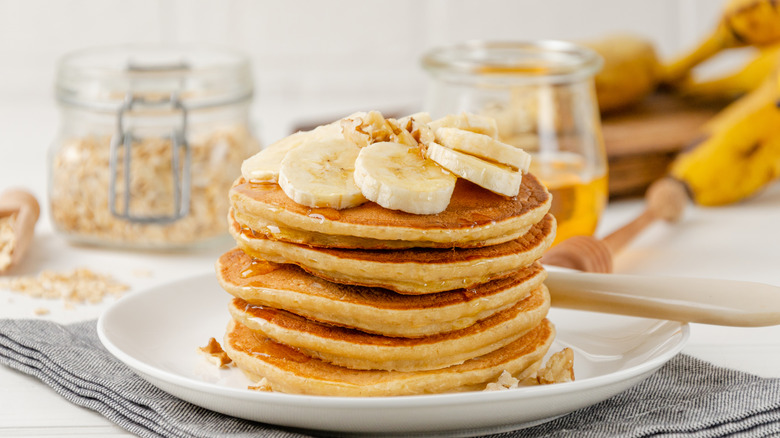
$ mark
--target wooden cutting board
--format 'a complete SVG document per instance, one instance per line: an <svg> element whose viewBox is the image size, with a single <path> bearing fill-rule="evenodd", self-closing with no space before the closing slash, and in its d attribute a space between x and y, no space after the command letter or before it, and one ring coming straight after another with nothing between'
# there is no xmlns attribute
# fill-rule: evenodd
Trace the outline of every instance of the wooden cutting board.
<svg viewBox="0 0 780 438"><path fill-rule="evenodd" d="M622 112L602 116L602 128L608 159L610 196L616 197L639 195L643 194L648 185L665 174L669 165L678 152L701 137L700 128L715 114L727 104L722 102L699 102L687 100L668 94L659 93L652 95L635 107Z"/></svg>

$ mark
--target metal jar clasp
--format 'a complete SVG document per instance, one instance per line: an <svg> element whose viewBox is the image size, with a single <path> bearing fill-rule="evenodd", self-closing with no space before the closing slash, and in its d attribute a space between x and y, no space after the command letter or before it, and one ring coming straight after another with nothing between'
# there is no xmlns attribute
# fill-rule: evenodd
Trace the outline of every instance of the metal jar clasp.
<svg viewBox="0 0 780 438"><path fill-rule="evenodd" d="M153 100L128 92L117 114L117 131L111 140L109 162L109 206L112 216L132 222L165 224L181 219L189 213L190 205L191 177L190 172L191 150L186 137L188 117L187 108L183 105L177 93L172 93L169 98ZM172 128L168 137L170 141L173 203L173 212L169 215L144 215L131 212L132 184L131 173L132 148L141 144L140 138L136 138L127 125L125 118L136 106L160 108L181 113L181 124ZM122 149L122 167L124 191L120 201L121 209L117 207L120 149Z"/></svg>

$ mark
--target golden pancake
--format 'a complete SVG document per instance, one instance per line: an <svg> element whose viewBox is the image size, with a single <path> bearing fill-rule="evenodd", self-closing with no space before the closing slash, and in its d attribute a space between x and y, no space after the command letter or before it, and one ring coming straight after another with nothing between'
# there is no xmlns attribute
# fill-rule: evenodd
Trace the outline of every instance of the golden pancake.
<svg viewBox="0 0 780 438"><path fill-rule="evenodd" d="M230 192L231 204L240 226L279 240L331 247L375 249L386 249L412 247L470 247L501 243L515 239L544 217L550 208L551 196L544 186L531 174L524 175L519 195L511 198L493 193L462 179L458 180L448 207L441 213L430 215L418 215L384 208L372 202L367 202L359 206L342 210L306 207L291 200L276 183L257 184L238 179Z"/></svg>
<svg viewBox="0 0 780 438"><path fill-rule="evenodd" d="M384 334L388 336L417 337L461 329L513 305L541 285L547 274L537 262L526 268L518 270L506 277L465 289L422 295L399 295L386 289L344 285L327 281L311 275L294 265L273 263L252 258L237 248L222 254L216 264L217 279L227 292L252 304L284 309L312 319L337 325L356 328L367 332Z"/></svg>
<svg viewBox="0 0 780 438"><path fill-rule="evenodd" d="M348 284L382 287L406 294L424 294L469 287L509 275L518 269L529 265L540 258L555 237L555 218L548 214L524 235L512 241L486 247L451 249L429 248L415 248L400 250L374 250L319 248L273 240L247 232L234 220L229 229L241 249L251 256L278 263L290 263L298 265L308 272L331 281Z"/></svg>
<svg viewBox="0 0 780 438"><path fill-rule="evenodd" d="M487 354L450 367L434 370L406 372L402 371L367 370L354 370L331 364L308 356L296 349L275 342L232 320L229 324L223 342L224 351L246 375L257 382L264 377L275 392L343 396L385 396L451 392L483 389L488 382L495 381L504 370L521 379L535 372L554 339L555 331L551 323L545 319L535 328L520 338L499 349Z"/></svg>
<svg viewBox="0 0 780 438"><path fill-rule="evenodd" d="M353 369L376 369L406 371L419 371L448 367L485 354L507 345L538 325L549 310L550 298L546 287L542 286L534 291L530 296L511 307L463 329L420 338L389 337L313 321L286 311L268 307L251 305L235 297L229 308L233 319L243 325L276 342L297 348L306 354L333 364Z"/></svg>

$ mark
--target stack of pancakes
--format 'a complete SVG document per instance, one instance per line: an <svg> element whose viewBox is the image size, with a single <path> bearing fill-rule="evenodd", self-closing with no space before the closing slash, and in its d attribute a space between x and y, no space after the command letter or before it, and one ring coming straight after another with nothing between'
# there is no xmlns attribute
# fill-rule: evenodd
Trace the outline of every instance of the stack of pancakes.
<svg viewBox="0 0 780 438"><path fill-rule="evenodd" d="M343 210L304 207L289 199L277 184L237 180L231 191L230 230L239 247L224 254L217 263L218 278L223 288L235 297L230 306L231 319L222 348L245 374L279 392L352 396L379 396L446 392L483 389L505 371L520 379L535 373L554 338L554 328L546 318L551 299L543 283L546 273L538 261L555 236L555 220L548 212L552 196L533 175L526 174L518 195L511 198L492 193L465 180L458 180L447 210L434 215L417 215L383 208L371 202Z"/></svg>

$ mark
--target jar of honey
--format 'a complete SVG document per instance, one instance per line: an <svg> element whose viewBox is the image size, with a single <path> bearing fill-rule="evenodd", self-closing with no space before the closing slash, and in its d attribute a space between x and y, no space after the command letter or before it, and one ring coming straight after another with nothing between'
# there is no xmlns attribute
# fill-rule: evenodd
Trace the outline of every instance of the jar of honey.
<svg viewBox="0 0 780 438"><path fill-rule="evenodd" d="M249 61L245 56L230 51L186 46L169 47L134 45L88 49L66 55L59 61L56 82L56 95L60 110L60 129L48 155L50 214L55 230L73 242L131 248L180 248L208 242L227 234L228 190L240 171L241 162L259 149L250 129L249 109L253 94L253 84Z"/></svg>
<svg viewBox="0 0 780 438"><path fill-rule="evenodd" d="M425 106L433 117L463 111L487 115L496 119L500 138L503 142L522 148L532 155L531 171L547 186L553 196L551 211L559 222L555 243L575 235L593 234L608 197L607 164L593 77L602 66L602 58L591 49L560 41L512 42L481 42L477 41L433 49L424 55L422 63L430 78Z"/></svg>

